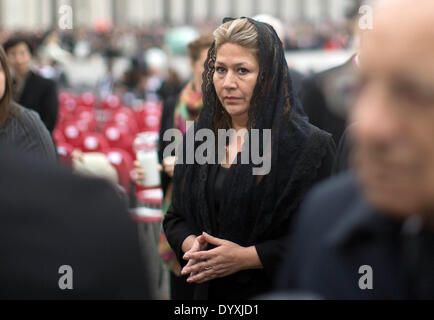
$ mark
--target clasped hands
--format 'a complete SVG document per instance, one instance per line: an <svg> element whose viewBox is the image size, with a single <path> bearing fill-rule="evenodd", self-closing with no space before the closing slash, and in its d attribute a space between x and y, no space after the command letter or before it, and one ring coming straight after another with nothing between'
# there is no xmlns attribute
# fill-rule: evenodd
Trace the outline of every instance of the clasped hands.
<svg viewBox="0 0 434 320"><path fill-rule="evenodd" d="M214 279L224 277L249 268L248 263L248 256L251 252L251 248L242 247L232 242L213 237L205 233L195 238L190 250L185 253L183 259L188 261L187 265L182 270L182 275L189 275L187 282L200 284ZM212 249L206 250L211 245L216 247Z"/></svg>

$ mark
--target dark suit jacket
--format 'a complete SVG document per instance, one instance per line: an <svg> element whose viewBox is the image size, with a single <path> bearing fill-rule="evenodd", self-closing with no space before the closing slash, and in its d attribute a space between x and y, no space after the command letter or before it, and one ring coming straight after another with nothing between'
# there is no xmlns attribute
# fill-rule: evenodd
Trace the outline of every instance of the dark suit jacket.
<svg viewBox="0 0 434 320"><path fill-rule="evenodd" d="M31 71L30 71L22 92L17 102L25 107L36 111L40 116L49 131L52 132L56 126L58 113L58 100L56 84L51 80L44 78Z"/></svg>
<svg viewBox="0 0 434 320"><path fill-rule="evenodd" d="M40 162L30 155L17 155L5 152L3 146L0 149L0 258L0 299L95 299L150 298L146 276L146 266L142 260L138 242L137 227L130 217L125 205L111 186L102 181L78 177L60 169L51 167L45 162ZM64 265L71 266L73 271L73 290L60 290L58 283L63 274L59 274L59 268Z"/></svg>
<svg viewBox="0 0 434 320"><path fill-rule="evenodd" d="M327 299L434 299L434 231L409 229L409 221L401 221L377 212L362 196L351 173L339 176L321 185L308 196L293 227L287 254L287 259L276 282L277 290L297 294L312 295ZM370 283L361 277L368 276L368 271L359 268L363 266L372 267L372 289L361 290L360 283L365 284Z"/></svg>

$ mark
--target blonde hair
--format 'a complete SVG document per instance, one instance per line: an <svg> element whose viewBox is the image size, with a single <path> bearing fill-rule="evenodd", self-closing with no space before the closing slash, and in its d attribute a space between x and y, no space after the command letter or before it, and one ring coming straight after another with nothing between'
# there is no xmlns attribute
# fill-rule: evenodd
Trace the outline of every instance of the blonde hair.
<svg viewBox="0 0 434 320"><path fill-rule="evenodd" d="M259 50L258 35L256 28L247 18L240 18L225 23L216 29L213 34L215 38L217 51L223 44L230 43L237 44L243 47L257 51Z"/></svg>

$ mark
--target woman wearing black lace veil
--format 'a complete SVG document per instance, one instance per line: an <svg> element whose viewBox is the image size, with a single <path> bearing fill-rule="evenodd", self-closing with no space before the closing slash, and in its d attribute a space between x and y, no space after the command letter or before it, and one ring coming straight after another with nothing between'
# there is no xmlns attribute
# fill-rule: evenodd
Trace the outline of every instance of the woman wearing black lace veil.
<svg viewBox="0 0 434 320"><path fill-rule="evenodd" d="M216 155L216 164L176 164L172 205L164 220L165 232L171 246L184 266L183 273L190 275L188 282L196 283L196 299L245 299L264 293L271 287L275 273L281 262L285 241L291 221L306 193L314 184L330 174L334 157L334 144L331 136L308 123L294 95L286 61L280 40L271 26L246 18L232 20L226 20L214 33L216 40L209 52L205 67L203 87L203 110L197 123L189 129L195 133L202 129L209 129L216 133L220 129L248 130L244 140L252 141L252 129L262 130L271 128L271 150L262 143L258 146L261 155L271 151L271 171L262 175L254 175L252 170L258 167L253 160L246 164L240 160L244 142L230 138L224 162ZM183 146L185 151L188 144L184 138ZM200 145L196 141L195 150Z"/></svg>

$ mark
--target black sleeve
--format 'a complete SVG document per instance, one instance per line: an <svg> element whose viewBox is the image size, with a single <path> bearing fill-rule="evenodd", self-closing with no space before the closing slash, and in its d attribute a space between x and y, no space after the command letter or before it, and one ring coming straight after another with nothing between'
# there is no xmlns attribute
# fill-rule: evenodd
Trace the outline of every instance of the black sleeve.
<svg viewBox="0 0 434 320"><path fill-rule="evenodd" d="M199 236L201 233L201 231L195 228L185 220L182 216L177 213L175 209L172 204L165 216L163 223L163 227L168 241L172 249L175 253L182 266L185 262L182 258L184 254L182 250L182 245L184 241L188 236L193 235Z"/></svg>
<svg viewBox="0 0 434 320"><path fill-rule="evenodd" d="M46 83L46 88L44 93L41 99L42 100L40 108L41 112L41 118L44 119L44 122L49 132L52 133L57 123L58 111L59 106L58 105L58 97L56 85L52 80L45 79Z"/></svg>
<svg viewBox="0 0 434 320"><path fill-rule="evenodd" d="M269 279L273 279L278 268L282 262L282 252L285 252L286 244L286 236L281 237L281 238L273 240L269 240L255 246L257 251L257 253L266 274Z"/></svg>
<svg viewBox="0 0 434 320"><path fill-rule="evenodd" d="M274 278L283 261L283 254L287 249L287 233L288 229L285 224L284 229L276 232L278 234L285 234L278 238L266 241L255 246L259 257L267 275L270 279ZM322 181L330 177L335 157L335 147L333 139L329 137L325 156L323 157L321 167L318 169L316 177L313 182L311 189Z"/></svg>
<svg viewBox="0 0 434 320"><path fill-rule="evenodd" d="M323 129L323 120L322 118L323 110L326 110L326 103L323 95L316 83L314 78L308 78L303 81L300 91L300 99L303 106L305 112L309 118L309 122L318 127Z"/></svg>

